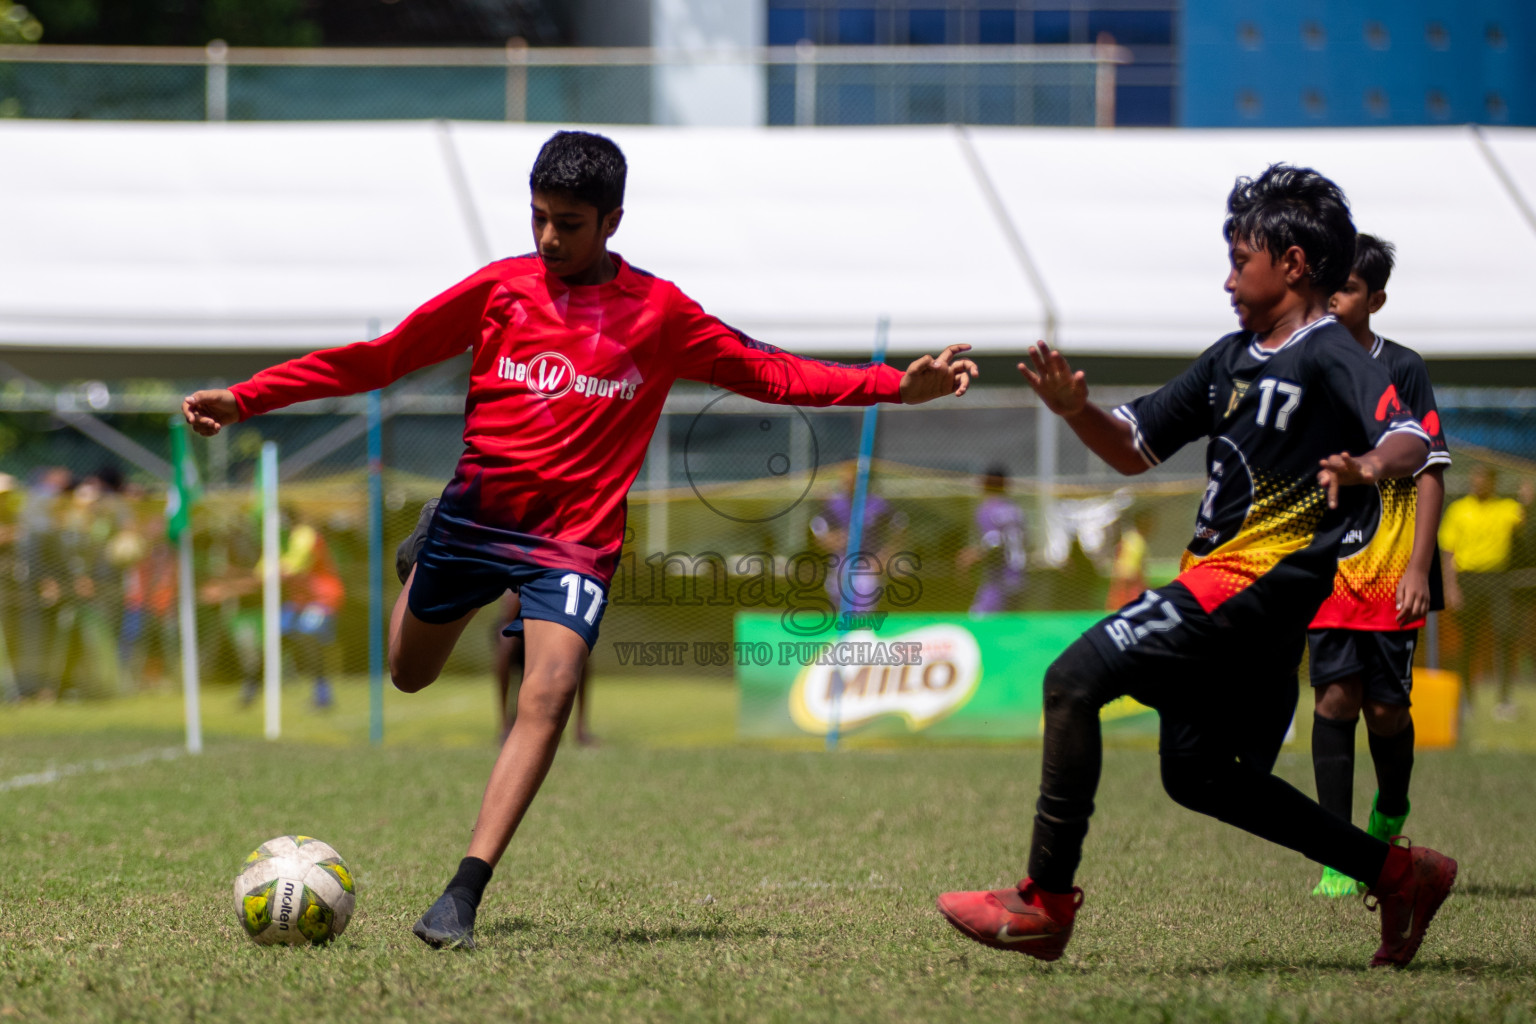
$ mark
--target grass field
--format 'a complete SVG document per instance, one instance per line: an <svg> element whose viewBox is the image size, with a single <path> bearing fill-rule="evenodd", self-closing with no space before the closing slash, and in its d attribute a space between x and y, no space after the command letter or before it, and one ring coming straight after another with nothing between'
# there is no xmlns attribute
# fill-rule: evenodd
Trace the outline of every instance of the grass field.
<svg viewBox="0 0 1536 1024"><path fill-rule="evenodd" d="M1316 870L1298 857L1173 806L1159 790L1155 756L1146 750L1112 749L1080 879L1088 895L1064 961L1050 966L966 943L937 916L931 901L944 888L1004 885L1021 873L1038 773L1038 749L1023 747L868 749L829 754L728 746L731 690L716 683L596 686L594 721L607 746L565 750L488 892L475 953L433 953L407 931L459 859L492 756L485 688L464 682L408 708L391 703L391 743L379 751L358 743L358 692L347 692L334 719L291 709L282 743L253 739L257 728L217 692L208 697L208 749L199 759L157 756L178 743L173 696L108 704L0 709L0 783L52 767L56 781L0 788L0 1020L661 1020L1522 1021L1536 1019L1536 802L1530 795L1536 755L1517 751L1420 755L1409 833L1462 859L1461 879L1414 966L1405 972L1367 971L1377 920L1356 901L1325 902L1308 896ZM341 850L358 876L359 912L344 936L324 950L256 948L237 927L228 887L242 856L266 837L299 831L321 836ZM1303 749L1284 752L1279 771L1309 791L1310 762ZM668 746L646 745L671 722ZM1363 767L1357 807L1370 799Z"/></svg>

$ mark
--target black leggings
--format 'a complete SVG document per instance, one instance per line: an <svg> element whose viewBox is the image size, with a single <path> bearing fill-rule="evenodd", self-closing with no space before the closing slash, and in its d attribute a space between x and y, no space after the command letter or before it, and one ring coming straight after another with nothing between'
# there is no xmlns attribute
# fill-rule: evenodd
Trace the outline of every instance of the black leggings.
<svg viewBox="0 0 1536 1024"><path fill-rule="evenodd" d="M1263 705L1212 709L1210 714L1172 716L1164 710L1161 776L1165 791L1178 803L1296 851L1370 885L1378 879L1388 846L1327 812L1295 788L1270 773L1283 738L1285 722L1274 715L1292 684L1277 678L1274 688L1258 692ZM1050 666L1044 681L1045 727L1041 785L1029 862L1029 875L1044 891L1065 892L1071 890L1103 765L1099 712L1103 705L1129 691L1086 640L1079 639ZM1295 707L1295 689L1288 691L1291 709Z"/></svg>

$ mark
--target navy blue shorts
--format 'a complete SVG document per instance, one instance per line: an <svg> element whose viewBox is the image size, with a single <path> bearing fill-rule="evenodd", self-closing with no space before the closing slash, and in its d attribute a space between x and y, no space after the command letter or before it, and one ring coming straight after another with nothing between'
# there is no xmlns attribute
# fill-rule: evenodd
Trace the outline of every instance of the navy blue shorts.
<svg viewBox="0 0 1536 1024"><path fill-rule="evenodd" d="M508 589L518 592L521 602L520 617L502 630L507 636L520 631L522 618L556 622L578 633L590 650L595 646L607 598L606 587L598 577L567 570L467 553L461 545L443 544L441 518L436 516L415 564L415 574L407 600L411 613L422 622L440 624L455 621L472 611L498 600Z"/></svg>
<svg viewBox="0 0 1536 1024"><path fill-rule="evenodd" d="M1362 683L1363 699L1369 702L1407 707L1411 705L1412 668L1418 630L1386 631L1369 631L1338 629L1308 630L1310 681L1314 687L1323 686L1343 678L1358 675Z"/></svg>

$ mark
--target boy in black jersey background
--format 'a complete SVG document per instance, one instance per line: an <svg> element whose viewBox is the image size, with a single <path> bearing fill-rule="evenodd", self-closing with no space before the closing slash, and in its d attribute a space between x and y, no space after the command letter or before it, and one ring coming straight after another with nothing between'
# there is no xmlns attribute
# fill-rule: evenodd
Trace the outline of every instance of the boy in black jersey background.
<svg viewBox="0 0 1536 1024"><path fill-rule="evenodd" d="M1357 238L1353 268L1344 287L1331 298L1329 309L1360 346L1389 373L1400 401L1414 413L1431 439L1430 452L1415 478L1386 480L1379 485L1379 502L1368 505L1357 533L1346 534L1332 593L1323 604L1308 631L1309 673L1314 692L1312 754L1318 803L1344 820L1351 820L1357 723L1363 710L1378 787L1366 828L1371 835L1384 840L1401 833L1409 811L1408 790L1414 755L1414 729L1410 711L1413 657L1426 612L1444 607L1436 540L1444 497L1443 469L1450 463L1427 371L1418 353L1375 334L1369 319L1384 306L1395 250L1391 244L1363 232ZM1335 897L1363 892L1366 885L1327 866L1312 894Z"/></svg>
<svg viewBox="0 0 1536 1024"><path fill-rule="evenodd" d="M1172 799L1359 878L1368 878L1381 912L1382 943L1371 963L1403 965L1411 960L1456 877L1456 862L1426 848L1391 846L1339 819L1270 772L1296 703L1295 677L1306 628L1332 587L1339 546L1372 492L1361 485L1410 475L1424 463L1430 438L1397 399L1388 375L1326 311L1330 298L1348 279L1357 235L1340 189L1315 171L1275 164L1255 180L1239 178L1229 197L1224 229L1232 269L1225 284L1242 329L1220 340L1163 389L1111 412L1090 403L1084 375L1041 343L1019 368L1048 409L1063 417L1089 448L1122 473L1137 474L1199 438L1207 438L1208 481L1180 576L1090 629L1055 661L1044 678L1045 727L1041 786L1026 878L1010 889L944 893L937 904L952 925L977 942L1047 960L1059 959L1070 937L1083 891L1073 885L1102 764L1099 708L1125 693L1159 710L1161 778Z"/></svg>

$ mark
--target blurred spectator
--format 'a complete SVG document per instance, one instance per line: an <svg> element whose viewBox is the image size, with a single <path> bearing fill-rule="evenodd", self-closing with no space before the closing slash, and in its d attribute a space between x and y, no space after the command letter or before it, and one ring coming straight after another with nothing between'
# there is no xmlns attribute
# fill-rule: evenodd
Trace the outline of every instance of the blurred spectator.
<svg viewBox="0 0 1536 1024"><path fill-rule="evenodd" d="M973 542L957 554L957 567L964 572L979 563L981 567L981 579L969 610L972 615L1001 612L1015 607L1026 586L1027 539L1026 522L1022 509L1007 496L1008 481L1006 468L998 464L988 468L982 479L983 498L976 508Z"/></svg>
<svg viewBox="0 0 1536 1024"><path fill-rule="evenodd" d="M1143 506L1136 509L1129 524L1122 531L1115 552L1111 573L1111 581L1106 604L1107 610L1114 611L1139 598L1147 588L1146 565L1148 547L1147 538L1154 526L1154 518L1150 509Z"/></svg>
<svg viewBox="0 0 1536 1024"><path fill-rule="evenodd" d="M11 599L15 593L16 587L0 587L0 701L8 703L18 701L21 696L5 625L9 617ZM9 565L14 573L14 546L17 531L13 523L0 521L0 550L12 548L10 560L0 558L0 569ZM0 497L15 491L17 484L16 477L0 472ZM5 500L0 498L0 510L8 511Z"/></svg>
<svg viewBox="0 0 1536 1024"><path fill-rule="evenodd" d="M1516 715L1510 692L1515 625L1507 576L1516 535L1525 521L1525 512L1518 500L1497 496L1497 471L1490 465L1477 465L1470 474L1471 493L1451 503L1444 513L1439 536L1443 562L1447 606L1456 614L1462 641L1458 669L1471 694L1473 655L1480 633L1487 630L1499 696L1494 716L1507 721Z"/></svg>
<svg viewBox="0 0 1536 1024"><path fill-rule="evenodd" d="M203 600L220 605L221 624L234 655L240 681L240 700L243 707L252 704L260 693L264 655L263 646L263 603L259 576L242 575L233 579L218 580L204 585L200 590ZM218 539L219 545L211 554L225 566L259 566L261 559L261 516L259 507L251 507L242 527L227 529Z"/></svg>
<svg viewBox="0 0 1536 1024"><path fill-rule="evenodd" d="M333 703L333 691L327 674L326 653L335 638L335 623L346 592L325 538L297 509L285 508L279 563L282 598L279 633L288 640L298 670L314 675L313 704L318 709L329 709ZM260 645L259 613L247 608L231 617L231 628L242 665L242 702L251 703L257 695L257 679L250 666L261 662L250 653ZM260 559L253 574L231 577L205 584L201 590L204 601L219 603L260 593L265 560Z"/></svg>
<svg viewBox="0 0 1536 1024"><path fill-rule="evenodd" d="M21 695L57 696L60 681L56 674L61 658L57 655L63 586L59 578L58 538L55 524L56 506L74 486L73 474L62 466L35 469L30 475L17 519L15 577L20 594L17 625L18 646L17 687Z"/></svg>
<svg viewBox="0 0 1536 1024"><path fill-rule="evenodd" d="M1107 496L1055 500L1049 506L1045 516L1042 561L1050 567L1064 567L1071 559L1075 547L1085 559L1103 562L1113 528L1133 502L1129 492L1123 488Z"/></svg>
<svg viewBox="0 0 1536 1024"><path fill-rule="evenodd" d="M1509 578L1514 619L1513 630L1516 636L1516 662L1511 668L1511 673L1518 673L1520 655L1531 660L1532 674L1536 674L1536 517L1531 514L1533 504L1536 504L1536 483L1528 479L1522 482L1517 491L1517 499L1525 511L1524 522L1516 534L1511 554Z"/></svg>
<svg viewBox="0 0 1536 1024"><path fill-rule="evenodd" d="M1041 520L1042 539L1039 565L1048 571L1035 576L1043 594L1037 594L1031 603L1057 609L1099 610L1106 603L1108 587L1106 581L1112 567L1114 530L1134 501L1127 489L1122 488L1109 495L1077 498L1058 498L1046 503Z"/></svg>
<svg viewBox="0 0 1536 1024"><path fill-rule="evenodd" d="M132 512L123 495L124 478L116 466L106 465L78 483L62 512L60 535L70 579L72 634L66 641L66 671L61 678L87 696L111 696L123 692L127 681L120 655L120 641L124 610L124 560L138 557Z"/></svg>
<svg viewBox="0 0 1536 1024"><path fill-rule="evenodd" d="M851 576L848 582L847 602L843 600L842 571L853 515L853 502L857 478L857 464L850 461L842 472L842 488L824 502L809 524L813 538L822 550L835 558L834 567L827 573L826 588L835 608L841 612L863 613L872 610L878 605L890 557L897 553L907 525L907 516L875 492L873 470L868 478L860 549L854 556L863 555L872 559L872 563Z"/></svg>
<svg viewBox="0 0 1536 1024"><path fill-rule="evenodd" d="M143 555L133 559L129 550L119 550L119 557L124 560L123 624L119 637L119 656L135 685L147 689L159 689L178 664L179 640L176 612L177 580L176 554L164 535L163 502L143 503L136 533Z"/></svg>

